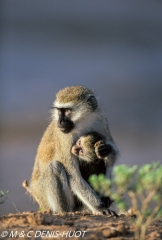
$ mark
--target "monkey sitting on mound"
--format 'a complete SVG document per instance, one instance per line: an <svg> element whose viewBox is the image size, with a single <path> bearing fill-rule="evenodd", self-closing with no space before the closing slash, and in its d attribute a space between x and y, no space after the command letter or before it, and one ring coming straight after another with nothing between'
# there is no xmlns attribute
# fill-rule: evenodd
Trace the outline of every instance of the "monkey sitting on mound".
<svg viewBox="0 0 162 240"><path fill-rule="evenodd" d="M82 173L84 178L87 183L89 178L92 174L97 174L97 175L102 173L106 175L107 175L106 170L109 164L111 168L112 164L109 161L108 156L112 149L111 145L106 146L104 136L96 132L88 132L79 138L76 143L72 146L71 152L78 157L79 161L79 167ZM108 197L100 196L101 199L105 208L109 208L111 204L113 201ZM23 181L23 186L29 191L28 185L27 181ZM110 178L110 174L106 177ZM80 205L79 202L78 205Z"/></svg>
<svg viewBox="0 0 162 240"><path fill-rule="evenodd" d="M112 164L109 160L108 156L113 150L111 146L111 145L104 144L106 139L102 135L96 132L88 132L79 138L75 144L72 148L71 152L79 158L79 165L82 173L82 168L84 168L84 172L83 175L84 179L88 182L89 177L93 174L97 174L97 175L102 173L106 175L109 179L111 176L111 170ZM113 201L108 197L100 196L102 197L100 197L105 207L106 208L111 207L110 206ZM110 167L108 172L106 172L106 171L109 165Z"/></svg>
<svg viewBox="0 0 162 240"><path fill-rule="evenodd" d="M108 157L109 161L106 172L110 171L111 167L115 162L118 155L118 150L112 137L104 114L92 90L82 86L70 86L72 87L67 87L61 90L56 94L56 98L53 104L52 113L52 119L43 136L39 145L29 186L26 180L23 185L38 203L42 211L50 211L54 213L62 213L77 210L76 198L94 214L102 215L104 212L104 208L102 200L98 194L93 190L87 182L84 174L87 169L87 165L79 164L78 157L71 152L72 147L77 140L79 138L86 133L95 131L104 136L107 150L109 152ZM89 169L91 175L96 172L98 168L96 164L93 161ZM110 150L109 146L111 146L111 152ZM94 169L92 172L90 168Z"/></svg>

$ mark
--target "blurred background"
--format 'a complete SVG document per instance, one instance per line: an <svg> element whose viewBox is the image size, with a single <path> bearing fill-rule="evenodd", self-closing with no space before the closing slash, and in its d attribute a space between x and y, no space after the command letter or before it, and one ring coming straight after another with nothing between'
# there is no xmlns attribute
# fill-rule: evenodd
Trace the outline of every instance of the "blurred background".
<svg viewBox="0 0 162 240"><path fill-rule="evenodd" d="M120 156L118 160L118 164L140 165L154 161L162 161L162 13L162 1L109 1L105 0L99 1L93 0L71 1L30 0L26 1L18 0L0 0L0 108L0 190L6 191L10 190L7 201L0 206L0 214L14 213L18 211L38 210L38 205L33 203L25 193L25 189L20 185L24 179L29 180L31 174L37 147L42 135L50 121L50 115L49 110L55 97L56 92L63 87L73 85L84 85L93 89L103 106L107 116L111 132L120 150Z"/></svg>

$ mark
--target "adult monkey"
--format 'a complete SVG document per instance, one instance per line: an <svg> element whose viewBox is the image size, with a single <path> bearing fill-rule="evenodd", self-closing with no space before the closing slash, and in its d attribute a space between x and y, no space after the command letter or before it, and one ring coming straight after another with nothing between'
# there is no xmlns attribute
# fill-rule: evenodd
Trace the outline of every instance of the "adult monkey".
<svg viewBox="0 0 162 240"><path fill-rule="evenodd" d="M26 181L24 185L39 204L41 209L58 213L66 212L76 210L75 206L74 195L94 214L103 214L104 209L103 204L100 198L84 179L84 168L80 173L78 158L71 153L71 149L78 138L88 132L95 131L101 134L105 137L106 141L105 150L104 148L103 155L107 150L108 160L108 168L112 166L116 159L118 152L117 148L110 133L106 119L94 95L93 91L82 86L74 86L70 87L67 87L61 90L56 94L56 98L53 104L52 116L52 120L42 138L38 148L32 175L29 188ZM100 154L102 157L102 150Z"/></svg>

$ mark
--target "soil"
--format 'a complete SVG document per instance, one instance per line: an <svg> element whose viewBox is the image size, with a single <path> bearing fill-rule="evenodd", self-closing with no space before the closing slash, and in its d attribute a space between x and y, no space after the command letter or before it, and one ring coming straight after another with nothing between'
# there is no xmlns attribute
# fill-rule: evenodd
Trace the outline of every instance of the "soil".
<svg viewBox="0 0 162 240"><path fill-rule="evenodd" d="M102 215L104 216L99 216L88 214L79 213L79 212L63 214L51 214L47 212L22 212L24 213L11 214L0 217L0 239L19 239L17 238L26 239L76 239L90 239L101 240L105 239L118 240L135 239L134 234L134 217L127 216L122 213L119 217ZM148 227L145 239L150 239L148 240L157 239L162 239L162 219L153 219L151 225Z"/></svg>

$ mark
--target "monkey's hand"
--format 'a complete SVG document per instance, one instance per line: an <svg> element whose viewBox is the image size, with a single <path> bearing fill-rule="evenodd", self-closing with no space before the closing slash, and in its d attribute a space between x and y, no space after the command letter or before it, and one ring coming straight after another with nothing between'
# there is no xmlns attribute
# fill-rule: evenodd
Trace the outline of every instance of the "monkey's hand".
<svg viewBox="0 0 162 240"><path fill-rule="evenodd" d="M110 144L105 144L103 140L99 140L101 141L96 142L94 146L95 147L95 151L97 158L102 159L106 157L112 152L112 148Z"/></svg>

